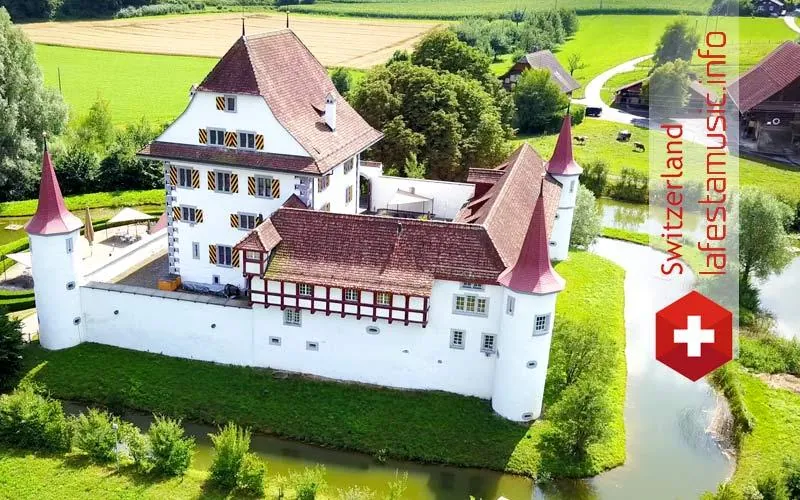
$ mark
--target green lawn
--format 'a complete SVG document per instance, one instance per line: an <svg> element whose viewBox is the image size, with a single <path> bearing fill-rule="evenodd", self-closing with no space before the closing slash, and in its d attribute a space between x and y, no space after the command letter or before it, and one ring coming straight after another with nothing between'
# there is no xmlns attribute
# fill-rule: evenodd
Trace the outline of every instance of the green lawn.
<svg viewBox="0 0 800 500"><path fill-rule="evenodd" d="M284 380L274 378L269 370L226 366L161 356L93 344L85 344L69 350L50 352L31 345L25 355L30 377L45 386L55 397L162 413L205 423L222 423L231 420L263 432L320 445L369 453L385 449L388 455L400 459L489 468L534 476L542 465L537 443L550 424L545 419L526 427L495 416L488 401L439 392L400 391L337 383L292 376ZM608 384L613 413L608 439L592 447L588 461L580 464L546 464L561 475L591 475L623 463L625 451L623 412L626 374L624 353L623 270L596 255L578 252L557 268L570 285L558 300L557 315L587 324L597 332L598 341L612 342L618 348Z"/></svg>
<svg viewBox="0 0 800 500"><path fill-rule="evenodd" d="M539 0L523 3L516 0L334 0L320 0L311 4L293 5L289 8L294 12L301 12L336 15L405 18L455 19L471 16L489 16L496 17L521 8L529 10L546 10L556 5L560 8L574 9L580 13L627 12L632 13L643 12L658 13L706 13L711 3L709 0L694 1L688 0L675 0L671 2L654 3L646 0L562 0L557 3Z"/></svg>
<svg viewBox="0 0 800 500"><path fill-rule="evenodd" d="M66 205L69 210L81 210L87 207L91 208L154 205L164 205L165 200L163 188L154 190L109 192L102 192L64 197ZM7 217L27 216L35 214L38 203L38 199L26 200L0 203L0 216Z"/></svg>
<svg viewBox="0 0 800 500"><path fill-rule="evenodd" d="M582 135L589 138L585 146L574 146L574 153L577 161L585 163L595 160L604 160L608 165L612 174L617 174L626 166L646 173L649 172L649 153L634 153L633 142L642 142L650 149L652 135L654 147L663 147L666 136L661 132L595 119L587 119L573 129L574 135ZM739 177L741 186L753 186L771 192L787 201L795 203L800 202L800 170L783 165L762 163L743 158L739 158ZM543 136L521 137L514 142L528 140L545 159L549 158L555 145L557 133ZM704 158L704 146L685 141L686 158ZM628 129L632 134L631 141L626 143L615 141L617 131Z"/></svg>

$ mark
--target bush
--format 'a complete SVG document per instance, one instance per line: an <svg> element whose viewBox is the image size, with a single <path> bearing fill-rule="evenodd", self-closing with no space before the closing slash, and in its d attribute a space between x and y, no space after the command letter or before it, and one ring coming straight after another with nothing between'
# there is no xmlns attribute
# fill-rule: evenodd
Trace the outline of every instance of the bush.
<svg viewBox="0 0 800 500"><path fill-rule="evenodd" d="M385 500L401 500L403 497L407 488L408 482L408 472L404 472L401 476L397 470L395 473L395 479L389 482L387 486L388 490Z"/></svg>
<svg viewBox="0 0 800 500"><path fill-rule="evenodd" d="M570 238L570 248L586 249L596 241L602 230L602 215L598 209L594 194L587 188L583 186L579 186L577 196Z"/></svg>
<svg viewBox="0 0 800 500"><path fill-rule="evenodd" d="M129 455L136 469L140 472L145 473L149 473L153 468L152 450L148 436L143 434L136 426L131 425L129 426L124 426L120 433L120 438L127 446Z"/></svg>
<svg viewBox="0 0 800 500"><path fill-rule="evenodd" d="M569 99L552 79L549 72L543 69L528 69L522 73L513 91L513 96L517 109L516 124L520 131L527 133L537 133L549 131L554 128L554 124L560 124L563 111L569 103Z"/></svg>
<svg viewBox="0 0 800 500"><path fill-rule="evenodd" d="M305 468L303 472L299 473L294 472L290 473L289 480L290 488L294 490L295 496L297 500L314 500L321 491L324 490L327 484L325 478L326 471L324 466L317 465L313 468Z"/></svg>
<svg viewBox="0 0 800 500"><path fill-rule="evenodd" d="M218 487L225 490L232 490L237 486L238 474L244 460L249 450L251 435L248 429L241 428L233 423L229 423L216 434L209 435L215 447L215 453L210 470L210 481Z"/></svg>
<svg viewBox="0 0 800 500"><path fill-rule="evenodd" d="M21 327L21 323L19 320L11 319L3 308L0 308L0 391L4 391L13 386L21 372L23 364L22 353L23 345Z"/></svg>
<svg viewBox="0 0 800 500"><path fill-rule="evenodd" d="M592 192L596 198L603 196L608 180L608 167L605 161L601 160L595 160L583 165L583 171L579 179L582 186L584 186Z"/></svg>
<svg viewBox="0 0 800 500"><path fill-rule="evenodd" d="M237 476L236 486L237 490L247 495L262 497L264 494L264 482L267 471L266 463L253 453L247 453L241 463Z"/></svg>
<svg viewBox="0 0 800 500"><path fill-rule="evenodd" d="M589 446L601 440L608 433L607 424L611 417L605 389L601 377L585 377L564 390L559 401L548 410L548 420L552 421L552 426L543 437L546 447L557 456L564 455L580 460L586 457Z"/></svg>
<svg viewBox="0 0 800 500"><path fill-rule="evenodd" d="M563 340L553 345L552 350L547 383L545 400L550 401L556 401L566 389L585 379L602 379L608 367L613 365L614 346L607 342L597 342L597 337L594 331L577 323L566 321L558 321L555 326L553 335Z"/></svg>
<svg viewBox="0 0 800 500"><path fill-rule="evenodd" d="M95 187L94 181L99 165L97 157L94 153L78 144L68 148L64 153L54 157L54 165L61 189L63 195L70 195L86 193L92 191Z"/></svg>
<svg viewBox="0 0 800 500"><path fill-rule="evenodd" d="M350 89L351 85L351 79L350 72L346 68L340 67L335 67L331 73L330 77L334 85L337 90L342 96L346 96Z"/></svg>
<svg viewBox="0 0 800 500"><path fill-rule="evenodd" d="M785 476L785 488L790 500L796 500L800 499L800 459L796 458L786 459L784 464Z"/></svg>
<svg viewBox="0 0 800 500"><path fill-rule="evenodd" d="M756 487L764 500L782 500L786 498L784 492L780 479L776 473L768 473L768 474L757 479Z"/></svg>
<svg viewBox="0 0 800 500"><path fill-rule="evenodd" d="M581 124L584 120L586 111L586 106L578 104L570 104L570 112L571 122L572 126L576 126ZM559 126L560 124L562 120L559 120Z"/></svg>
<svg viewBox="0 0 800 500"><path fill-rule="evenodd" d="M352 486L344 490L339 489L336 496L337 500L371 500L375 498L375 492L366 487L358 486Z"/></svg>
<svg viewBox="0 0 800 500"><path fill-rule="evenodd" d="M70 447L70 425L60 402L38 394L35 387L29 383L22 383L13 393L0 396L0 440L16 447L34 450L59 451L68 451Z"/></svg>
<svg viewBox="0 0 800 500"><path fill-rule="evenodd" d="M117 459L117 446L119 435L128 433L120 430L122 423L119 417L113 416L106 412L95 409L89 409L87 413L83 413L73 420L74 444L76 448L86 454L95 463L107 463Z"/></svg>
<svg viewBox="0 0 800 500"><path fill-rule="evenodd" d="M127 18L147 16L187 13L193 10L202 10L206 7L201 3L181 4L183 3L165 3L163 4L144 5L140 7L127 6L119 10L114 16L116 18Z"/></svg>
<svg viewBox="0 0 800 500"><path fill-rule="evenodd" d="M647 203L649 195L648 178L646 174L631 168L623 168L616 183L611 186L610 191L611 197L618 200L627 201L637 203Z"/></svg>
<svg viewBox="0 0 800 500"><path fill-rule="evenodd" d="M195 440L184 436L184 430L179 420L156 416L148 431L148 435L154 470L164 475L175 476L183 475L189 467L192 459L195 447Z"/></svg>

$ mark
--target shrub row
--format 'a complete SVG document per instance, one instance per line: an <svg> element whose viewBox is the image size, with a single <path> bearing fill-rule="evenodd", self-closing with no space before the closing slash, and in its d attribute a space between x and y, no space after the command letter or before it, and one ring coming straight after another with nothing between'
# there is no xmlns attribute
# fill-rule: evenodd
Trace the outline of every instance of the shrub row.
<svg viewBox="0 0 800 500"><path fill-rule="evenodd" d="M730 364L726 364L712 372L710 379L714 386L723 392L728 402L733 419L734 432L733 437L737 444L744 435L751 432L754 427L754 419L747 407L743 396L741 387Z"/></svg>
<svg viewBox="0 0 800 500"><path fill-rule="evenodd" d="M739 361L744 367L763 373L785 373L800 376L800 341L787 339L768 333L755 333L750 332L740 337L740 344Z"/></svg>
<svg viewBox="0 0 800 500"><path fill-rule="evenodd" d="M173 14L182 14L197 11L201 11L205 9L205 4L198 2L194 3L171 3L144 5L139 7L129 6L122 8L115 14L114 18L127 18Z"/></svg>
<svg viewBox="0 0 800 500"><path fill-rule="evenodd" d="M583 172L580 177L581 184L587 187L597 197L605 196L622 201L637 203L647 203L649 199L649 183L647 174L631 168L623 168L619 176L614 179L609 179L609 169L606 163L601 160L585 163Z"/></svg>

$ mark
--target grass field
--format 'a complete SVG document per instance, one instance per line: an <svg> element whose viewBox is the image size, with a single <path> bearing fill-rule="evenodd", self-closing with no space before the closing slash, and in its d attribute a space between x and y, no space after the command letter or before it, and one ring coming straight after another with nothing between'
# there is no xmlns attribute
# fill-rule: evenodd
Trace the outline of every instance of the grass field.
<svg viewBox="0 0 800 500"><path fill-rule="evenodd" d="M645 173L649 173L649 153L633 153L633 142L642 142L650 148L664 143L666 137L663 133L621 124L592 119L586 119L583 123L573 128L573 134L586 136L588 140L585 146L574 146L574 153L577 161L585 163L595 160L603 160L608 164L611 174L617 174L625 167L630 167ZM785 200L796 203L800 202L800 170L777 164L773 165L757 162L743 158L739 158L739 181L741 186L753 186L775 194ZM557 133L543 136L518 138L517 142L525 140L531 143L544 158L550 158L555 144ZM704 146L685 141L686 157L700 158L701 150L704 159ZM625 143L614 141L617 132L627 128L632 134L631 142ZM651 147L651 134L654 142Z"/></svg>
<svg viewBox="0 0 800 500"><path fill-rule="evenodd" d="M73 211L83 209L87 207L92 208L152 205L164 205L165 201L163 189L153 190L92 193L65 197L65 202L68 209ZM0 203L0 216L5 217L34 215L39 200L28 200Z"/></svg>
<svg viewBox="0 0 800 500"><path fill-rule="evenodd" d="M515 9L540 10L551 9L555 4L560 8L574 9L580 13L661 13L665 14L682 12L698 14L707 12L711 2L707 0L695 1L685 0L657 3L645 0L562 0L556 3L548 1L536 0L526 3L515 0L333 0L320 0L312 4L291 6L292 11L334 15L407 18L454 19L471 16L487 16L498 17Z"/></svg>
<svg viewBox="0 0 800 500"><path fill-rule="evenodd" d="M241 14L202 14L192 15L93 21L35 23L21 25L26 35L36 43L106 50L189 56L221 57L242 34ZM425 33L438 24L430 21L404 21L365 19L349 19L296 15L291 18L291 28L321 63L327 67L338 66L365 68L385 62L397 50L409 48ZM251 35L278 30L285 27L285 17L281 14L247 15L246 32Z"/></svg>
<svg viewBox="0 0 800 500"><path fill-rule="evenodd" d="M543 419L528 428L495 416L488 401L440 392L401 391L296 377L277 379L267 370L227 366L155 355L86 343L73 349L49 352L32 345L25 354L30 377L47 388L56 397L77 401L96 402L178 416L194 421L216 423L232 420L257 430L297 440L372 454L382 449L395 458L490 468L534 476L542 465L537 444L550 423ZM557 269L571 285L559 298L556 314L590 326L600 340L616 345L616 359L610 372L608 397L614 411L607 440L590 448L590 459L580 464L547 463L547 467L558 475L592 475L623 462L625 450L623 413L626 377L624 351L623 270L594 254L573 252L569 261L559 263Z"/></svg>

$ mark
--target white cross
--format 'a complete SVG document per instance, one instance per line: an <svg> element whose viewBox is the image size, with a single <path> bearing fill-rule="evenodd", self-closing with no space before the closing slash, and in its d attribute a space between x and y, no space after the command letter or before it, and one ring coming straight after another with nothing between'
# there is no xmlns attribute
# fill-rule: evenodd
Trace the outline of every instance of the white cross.
<svg viewBox="0 0 800 500"><path fill-rule="evenodd" d="M687 316L687 329L674 329L674 343L683 343L687 344L687 353L688 357L701 357L701 344L708 343L713 343L715 336L715 330L711 329L701 329L701 316Z"/></svg>

